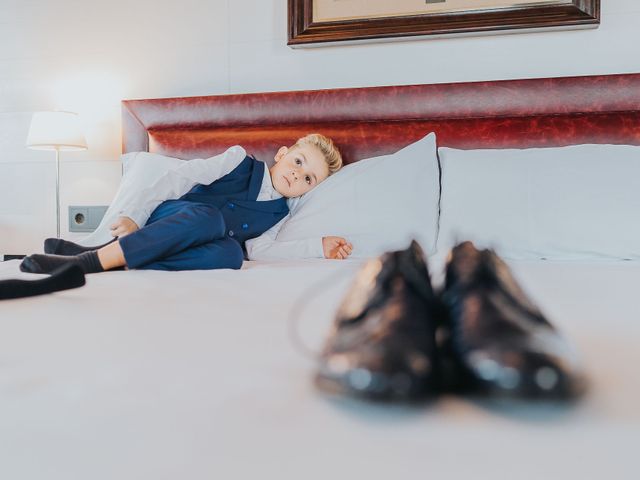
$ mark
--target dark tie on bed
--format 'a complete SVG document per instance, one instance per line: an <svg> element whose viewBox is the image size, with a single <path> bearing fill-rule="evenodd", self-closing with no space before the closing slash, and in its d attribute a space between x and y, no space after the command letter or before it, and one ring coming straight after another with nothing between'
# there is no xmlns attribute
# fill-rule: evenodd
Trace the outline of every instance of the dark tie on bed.
<svg viewBox="0 0 640 480"><path fill-rule="evenodd" d="M0 281L0 300L20 298L46 294L80 287L85 285L85 276L81 268L77 265L73 264L68 264L54 271L46 277L41 279L35 280L9 279Z"/></svg>

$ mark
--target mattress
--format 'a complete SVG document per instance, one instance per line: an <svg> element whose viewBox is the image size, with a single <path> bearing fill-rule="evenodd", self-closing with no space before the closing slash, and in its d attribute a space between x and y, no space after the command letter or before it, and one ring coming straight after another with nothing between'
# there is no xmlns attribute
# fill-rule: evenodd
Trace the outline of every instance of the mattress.
<svg viewBox="0 0 640 480"><path fill-rule="evenodd" d="M0 302L0 479L121 479L276 478L280 479L495 478L637 478L636 450L640 438L639 377L636 366L640 360L640 325L636 303L640 262L603 262L593 263L525 261L509 262L524 287L581 354L592 382L589 394L577 405L510 403L447 395L426 404L408 406L379 404L325 396L311 383L315 367L312 352L320 349L334 312L361 261L308 260L291 262L246 262L240 271L120 271L88 276L85 287L46 296ZM0 278L37 276L18 272L18 261L0 262ZM442 258L430 259L435 279L441 281Z"/></svg>

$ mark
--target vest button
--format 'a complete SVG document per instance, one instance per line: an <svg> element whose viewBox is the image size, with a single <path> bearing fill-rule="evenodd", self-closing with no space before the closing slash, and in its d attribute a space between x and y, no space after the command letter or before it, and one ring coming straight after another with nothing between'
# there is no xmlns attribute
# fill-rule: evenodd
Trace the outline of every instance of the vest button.
<svg viewBox="0 0 640 480"><path fill-rule="evenodd" d="M247 225L246 223L242 225L242 229L246 230L247 228L248 230L248 223Z"/></svg>
<svg viewBox="0 0 640 480"><path fill-rule="evenodd" d="M233 230L229 230L228 235L230 236L228 237L232 237L234 236L234 232Z"/></svg>

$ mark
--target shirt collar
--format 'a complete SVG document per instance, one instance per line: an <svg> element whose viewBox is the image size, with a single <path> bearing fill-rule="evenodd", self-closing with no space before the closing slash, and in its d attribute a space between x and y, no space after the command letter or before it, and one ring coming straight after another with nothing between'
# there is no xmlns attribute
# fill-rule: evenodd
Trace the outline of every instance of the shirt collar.
<svg viewBox="0 0 640 480"><path fill-rule="evenodd" d="M264 173L261 187L261 191L264 192L266 197L271 200L278 199L283 197L273 186L270 173L269 168L265 165Z"/></svg>

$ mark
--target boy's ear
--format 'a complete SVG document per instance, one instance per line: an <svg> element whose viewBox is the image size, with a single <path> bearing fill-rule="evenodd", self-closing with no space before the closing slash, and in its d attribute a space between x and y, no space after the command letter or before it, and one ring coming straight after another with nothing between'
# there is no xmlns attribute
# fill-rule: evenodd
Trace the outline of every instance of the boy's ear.
<svg viewBox="0 0 640 480"><path fill-rule="evenodd" d="M278 151L276 154L274 158L275 162L277 162L285 155L286 155L289 149L285 146L282 146Z"/></svg>

